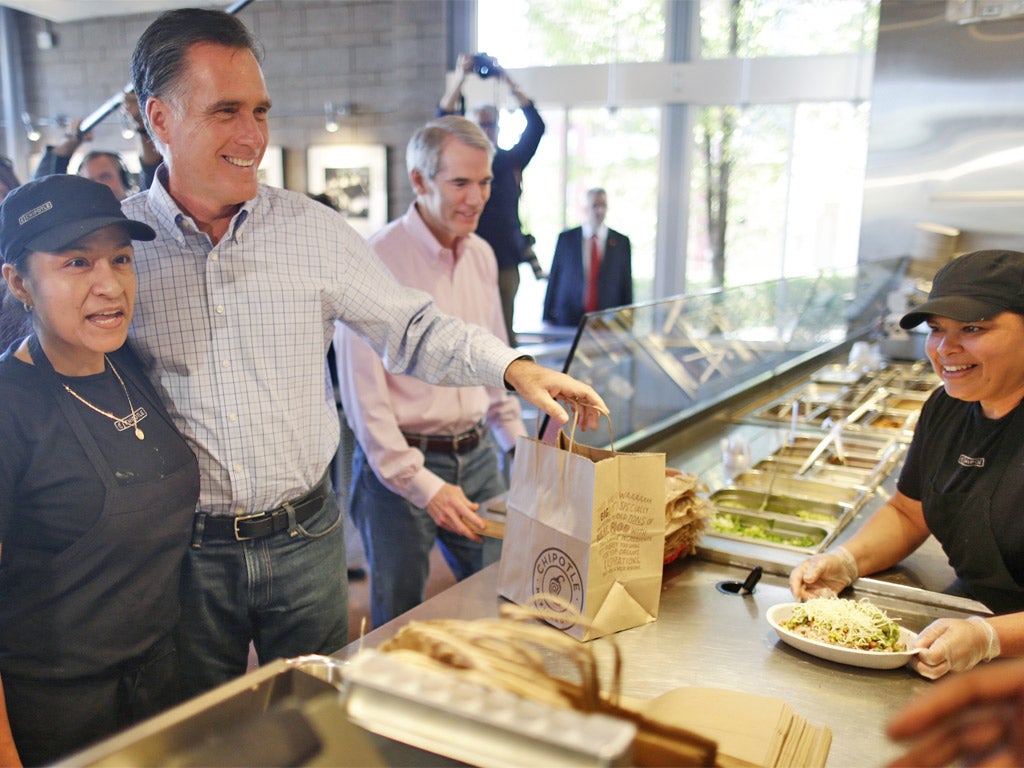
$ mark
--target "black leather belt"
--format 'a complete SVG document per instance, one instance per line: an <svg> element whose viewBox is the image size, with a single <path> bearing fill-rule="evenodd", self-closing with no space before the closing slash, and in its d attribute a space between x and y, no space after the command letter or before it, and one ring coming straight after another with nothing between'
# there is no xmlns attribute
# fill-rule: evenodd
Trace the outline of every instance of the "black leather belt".
<svg viewBox="0 0 1024 768"><path fill-rule="evenodd" d="M425 435L413 433L403 433L408 445L424 451L440 452L460 454L476 448L487 431L487 423L481 422L470 429L457 435Z"/></svg>
<svg viewBox="0 0 1024 768"><path fill-rule="evenodd" d="M194 518L194 528L199 525L202 517L202 538L216 540L235 540L240 541L261 538L289 528L288 511L286 507L290 506L294 512L295 523L301 523L321 509L328 493L328 485L322 482L318 487L301 497L294 499L275 509L250 515L232 516L214 516L199 512Z"/></svg>

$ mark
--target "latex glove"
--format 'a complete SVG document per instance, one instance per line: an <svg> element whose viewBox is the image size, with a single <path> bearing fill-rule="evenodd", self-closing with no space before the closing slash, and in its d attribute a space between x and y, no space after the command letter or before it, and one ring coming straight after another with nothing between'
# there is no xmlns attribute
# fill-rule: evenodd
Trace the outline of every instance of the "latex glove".
<svg viewBox="0 0 1024 768"><path fill-rule="evenodd" d="M839 547L833 551L815 555L797 566L790 575L790 587L793 594L800 600L822 597L834 597L858 578L859 574L856 562L851 553L843 547Z"/></svg>
<svg viewBox="0 0 1024 768"><path fill-rule="evenodd" d="M940 619L933 622L918 635L915 646L924 649L911 660L910 665L921 675L930 679L936 679L951 671L958 672L970 669L982 661L988 661L999 656L1001 649L998 635L990 623L977 615L965 619Z"/></svg>

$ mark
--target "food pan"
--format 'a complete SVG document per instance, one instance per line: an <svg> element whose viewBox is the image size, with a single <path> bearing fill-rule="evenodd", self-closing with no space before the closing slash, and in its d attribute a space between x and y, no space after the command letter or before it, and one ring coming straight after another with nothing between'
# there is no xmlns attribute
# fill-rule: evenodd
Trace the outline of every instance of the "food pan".
<svg viewBox="0 0 1024 768"><path fill-rule="evenodd" d="M737 511L778 518L796 520L803 523L834 528L846 518L849 508L840 504L813 501L775 494L769 494L736 488L724 488L711 494L709 498L718 509L728 512Z"/></svg>
<svg viewBox="0 0 1024 768"><path fill-rule="evenodd" d="M792 420L792 400L773 403L758 410L752 415L756 418L787 423ZM823 418L821 414L826 409L827 404L802 402L798 415L798 423L819 423Z"/></svg>
<svg viewBox="0 0 1024 768"><path fill-rule="evenodd" d="M916 411L907 411L889 410L885 410L875 411L867 413L862 421L865 427L875 430L888 430L897 431L908 429L912 423L910 417L916 414Z"/></svg>
<svg viewBox="0 0 1024 768"><path fill-rule="evenodd" d="M850 395L850 387L846 385L833 384L811 381L788 397L790 408L793 399L799 400L803 406L818 404L830 404L846 400Z"/></svg>
<svg viewBox="0 0 1024 768"><path fill-rule="evenodd" d="M839 384L853 384L862 380L865 376L865 372L858 368L853 368L847 365L837 364L830 364L816 371L811 377L812 381L820 383Z"/></svg>
<svg viewBox="0 0 1024 768"><path fill-rule="evenodd" d="M813 552L818 550L829 536L829 531L822 527L787 521L766 516L719 510L711 520L709 533L725 538L755 543L803 552Z"/></svg>
<svg viewBox="0 0 1024 768"><path fill-rule="evenodd" d="M908 412L920 410L926 401L927 397L914 394L900 393L893 393L887 397L883 403L883 407L888 410L902 412Z"/></svg>
<svg viewBox="0 0 1024 768"><path fill-rule="evenodd" d="M800 499L830 503L844 504L854 506L859 504L864 493L863 489L855 487L844 487L826 483L768 472L748 471L736 477L733 484L735 488L766 492L795 497Z"/></svg>
<svg viewBox="0 0 1024 768"><path fill-rule="evenodd" d="M851 469L874 471L882 461L886 461L888 457L862 451L851 451L847 445L846 440L843 440L843 457L839 456L833 446L829 445L817 459L817 464L829 464L839 467L847 467ZM769 456L765 457L764 461L782 468L792 466L791 472L796 472L812 453L808 450L790 445L783 445L779 450Z"/></svg>
<svg viewBox="0 0 1024 768"><path fill-rule="evenodd" d="M877 472L878 461L868 463L852 458L847 453L846 464L833 464L831 460L819 460L801 476L823 482L836 482L846 486L869 485L872 478ZM770 456L757 463L753 469L768 473L773 472L792 475L796 474L802 462L788 459L778 460Z"/></svg>

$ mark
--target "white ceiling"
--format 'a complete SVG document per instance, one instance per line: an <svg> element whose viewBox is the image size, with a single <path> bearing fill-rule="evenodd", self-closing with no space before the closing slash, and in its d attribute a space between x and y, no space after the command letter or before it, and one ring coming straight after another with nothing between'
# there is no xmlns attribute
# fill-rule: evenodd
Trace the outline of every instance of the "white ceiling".
<svg viewBox="0 0 1024 768"><path fill-rule="evenodd" d="M215 0L147 0L0 0L0 5L5 6L56 22L67 22L92 18L151 13L155 15L164 10L179 7L219 5ZM226 9L233 3L225 1L222 6Z"/></svg>

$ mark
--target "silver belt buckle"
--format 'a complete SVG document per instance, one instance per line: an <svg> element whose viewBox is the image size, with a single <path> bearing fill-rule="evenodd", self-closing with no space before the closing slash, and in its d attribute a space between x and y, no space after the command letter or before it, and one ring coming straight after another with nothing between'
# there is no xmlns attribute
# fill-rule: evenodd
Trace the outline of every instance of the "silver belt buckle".
<svg viewBox="0 0 1024 768"><path fill-rule="evenodd" d="M239 541L251 540L256 537L245 536L241 535L239 529L239 523L242 522L255 519L264 516L264 512L241 516L236 516L233 521L233 528L235 539Z"/></svg>

